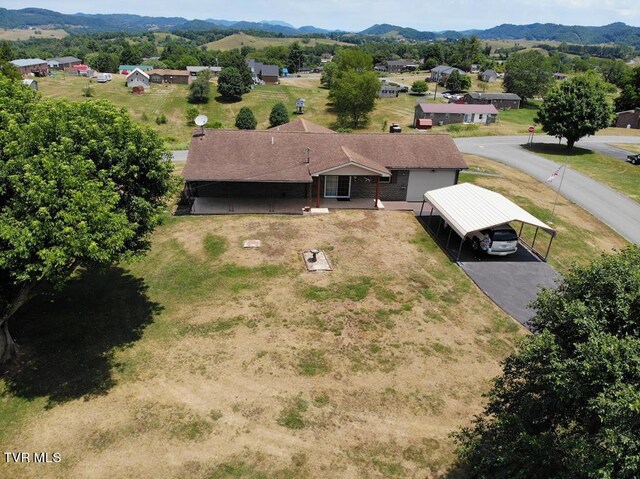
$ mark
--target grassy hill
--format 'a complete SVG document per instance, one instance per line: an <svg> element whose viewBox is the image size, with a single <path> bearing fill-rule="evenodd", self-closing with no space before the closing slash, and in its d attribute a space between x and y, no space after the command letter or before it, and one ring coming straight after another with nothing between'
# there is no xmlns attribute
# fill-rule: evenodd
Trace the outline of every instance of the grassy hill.
<svg viewBox="0 0 640 479"><path fill-rule="evenodd" d="M238 49L244 46L250 46L258 49L273 46L285 46L297 42L301 43L307 46L313 46L319 44L341 45L350 46L350 44L328 39L310 39L307 44L302 41L307 39L293 37L289 38L277 38L257 37L242 33L236 33L219 40L203 45L210 50L227 50Z"/></svg>
<svg viewBox="0 0 640 479"><path fill-rule="evenodd" d="M2 29L0 32L0 40L16 41L25 40L32 38L54 38L58 39L65 38L69 34L65 31L60 29L48 30L44 30L36 29L38 30L22 29Z"/></svg>

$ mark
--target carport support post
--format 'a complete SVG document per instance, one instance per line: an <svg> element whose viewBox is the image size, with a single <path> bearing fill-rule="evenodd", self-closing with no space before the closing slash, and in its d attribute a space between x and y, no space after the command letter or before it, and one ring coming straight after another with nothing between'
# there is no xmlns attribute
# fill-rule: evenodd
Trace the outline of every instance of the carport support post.
<svg viewBox="0 0 640 479"><path fill-rule="evenodd" d="M459 260L461 254L461 250L465 240L466 236L465 237L461 237L460 245L458 251L456 261L460 261Z"/></svg>
<svg viewBox="0 0 640 479"><path fill-rule="evenodd" d="M449 247L449 246L452 230L453 229L449 228L449 233L446 245L447 250Z"/></svg>
<svg viewBox="0 0 640 479"><path fill-rule="evenodd" d="M317 176L317 196L316 207L319 208L320 206L320 197L321 181L321 177L319 176Z"/></svg>
<svg viewBox="0 0 640 479"><path fill-rule="evenodd" d="M524 222L521 222L521 227L519 231L518 237L520 238L522 237L522 233L524 225Z"/></svg>
<svg viewBox="0 0 640 479"><path fill-rule="evenodd" d="M535 243L539 228L537 226L534 235L534 236L531 247L532 249L533 251Z"/></svg>
<svg viewBox="0 0 640 479"><path fill-rule="evenodd" d="M421 217L423 212L423 209L425 204L425 200L423 199L421 207L420 214L419 216Z"/></svg>
<svg viewBox="0 0 640 479"><path fill-rule="evenodd" d="M547 261L551 246L552 243L554 238L555 238L555 234L551 236L546 253L544 258L546 262Z"/></svg>
<svg viewBox="0 0 640 479"><path fill-rule="evenodd" d="M430 211L429 218L427 224L427 225L430 230L430 223L432 218L433 208L433 206Z"/></svg>

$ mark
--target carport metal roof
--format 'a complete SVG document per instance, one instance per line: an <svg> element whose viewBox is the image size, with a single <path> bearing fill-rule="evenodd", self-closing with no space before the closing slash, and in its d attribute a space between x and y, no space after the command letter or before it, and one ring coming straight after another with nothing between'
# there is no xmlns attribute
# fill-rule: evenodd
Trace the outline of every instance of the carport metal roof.
<svg viewBox="0 0 640 479"><path fill-rule="evenodd" d="M514 221L525 223L541 228L555 237L556 231L499 193L485 189L469 183L464 183L426 192L423 197L438 211L451 227L455 231L463 238L470 233Z"/></svg>
<svg viewBox="0 0 640 479"><path fill-rule="evenodd" d="M534 226L543 230L550 234L552 238L557 234L555 230L500 194L469 183L464 183L452 186L429 191L424 194L424 200L430 203L434 210L438 211L447 224L463 239L473 232L516 221Z"/></svg>

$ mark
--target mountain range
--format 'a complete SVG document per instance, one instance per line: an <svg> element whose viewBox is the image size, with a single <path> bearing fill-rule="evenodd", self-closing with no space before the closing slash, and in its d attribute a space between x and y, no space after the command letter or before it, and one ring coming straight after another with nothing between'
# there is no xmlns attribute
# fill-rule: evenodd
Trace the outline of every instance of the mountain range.
<svg viewBox="0 0 640 479"><path fill-rule="evenodd" d="M238 30L252 30L265 31L293 36L303 34L348 33L343 31L322 29L312 26L305 26L297 28L290 24L279 20L266 20L259 22L220 20L221 19L190 20L180 17L155 17L124 14L64 14L49 10L36 8L29 8L14 10L0 8L0 28L25 28L34 27L63 28L72 33L106 31L205 30L219 28ZM504 24L485 30L450 31L430 32L389 24L376 24L360 32L351 32L363 35L386 36L409 40L430 41L437 39L456 39L474 34L481 39L503 39L552 40L571 43L586 44L614 43L630 45L640 49L640 27L630 26L619 22L603 26L573 26L537 23L525 25Z"/></svg>

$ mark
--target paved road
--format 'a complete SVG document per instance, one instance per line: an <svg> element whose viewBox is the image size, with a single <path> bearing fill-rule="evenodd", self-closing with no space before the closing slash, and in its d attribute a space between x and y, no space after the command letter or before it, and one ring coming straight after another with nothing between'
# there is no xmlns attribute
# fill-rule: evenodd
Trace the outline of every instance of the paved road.
<svg viewBox="0 0 640 479"><path fill-rule="evenodd" d="M173 158L173 162L186 161L188 152L188 150L175 150L173 151L172 152Z"/></svg>
<svg viewBox="0 0 640 479"><path fill-rule="evenodd" d="M567 167L562 187L561 194L597 217L633 243L640 244L640 204L596 181ZM520 145L527 142L527 136L504 137L480 137L455 139L456 144L462 152L475 154L489 158L519 169L543 182L561 165L524 150ZM593 136L579 141L576 146L594 149L610 143L631 143L640 144L640 137L610 136ZM557 139L548 136L536 135L534 142L557 143ZM557 179L549 188L555 188L559 184Z"/></svg>
<svg viewBox="0 0 640 479"><path fill-rule="evenodd" d="M632 152L627 150L610 145L601 143L590 143L589 146L590 149L610 157L624 161L626 161L628 155L632 154Z"/></svg>

